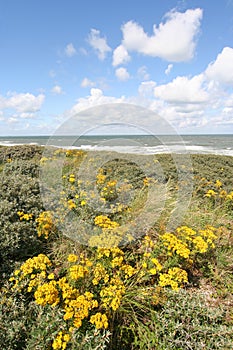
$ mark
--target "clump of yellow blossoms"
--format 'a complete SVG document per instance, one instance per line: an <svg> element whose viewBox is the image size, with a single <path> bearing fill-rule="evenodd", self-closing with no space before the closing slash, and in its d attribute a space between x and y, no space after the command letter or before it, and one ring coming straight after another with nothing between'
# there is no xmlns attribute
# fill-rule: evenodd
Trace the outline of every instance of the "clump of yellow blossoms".
<svg viewBox="0 0 233 350"><path fill-rule="evenodd" d="M186 271L177 267L173 267L175 268L169 268L168 272L166 273L161 274L159 277L159 285L162 287L167 286L171 286L172 289L176 291L177 291L182 284L188 282L188 276Z"/></svg>
<svg viewBox="0 0 233 350"><path fill-rule="evenodd" d="M73 340L73 334L77 331L84 332L91 327L105 331L113 321L115 313L124 312L124 306L131 302L130 298L135 298L130 306L134 309L134 301L148 300L153 305L158 305L162 297L161 289L170 288L176 291L188 283L187 262L194 261L196 254L202 254L214 247L214 242L217 238L216 229L210 225L203 229L195 230L187 226L180 226L173 232L166 232L160 235L152 236L148 233L135 248L134 253L127 247L121 249L117 246L107 246L87 247L76 254L68 254L63 264L57 265L45 255L41 254L36 257L27 260L11 277L12 287L15 291L29 293L36 304L54 312L59 311L61 323L54 338L51 342L51 349L66 349ZM94 218L95 225L100 227L106 235L105 239L111 241L112 237L120 229L117 223L102 214ZM41 217L41 224L52 218L45 211ZM138 289L138 295L134 296Z"/></svg>
<svg viewBox="0 0 233 350"><path fill-rule="evenodd" d="M203 253L207 252L208 248L215 248L214 242L217 237L215 234L216 229L212 226L208 226L203 230L196 231L186 226L182 226L177 228L175 233L167 233L163 234L161 238L162 238L164 245L167 249L169 255L176 254L186 259L187 259L196 252Z"/></svg>
<svg viewBox="0 0 233 350"><path fill-rule="evenodd" d="M37 232L39 237L43 236L46 239L48 239L51 233L55 231L55 227L52 212L50 211L43 211L36 220L37 226Z"/></svg>
<svg viewBox="0 0 233 350"><path fill-rule="evenodd" d="M209 182L207 182L207 185L213 187L208 189L207 189L204 194L204 197L207 198L212 201L212 203L223 205L224 204L231 209L233 208L233 191L232 189L229 193L226 189L223 188L223 184L220 180L216 180L216 182L215 183ZM201 179L204 180L206 179Z"/></svg>
<svg viewBox="0 0 233 350"><path fill-rule="evenodd" d="M44 282L46 278L49 274L49 269L51 268L52 264L50 260L47 256L43 254L40 254L37 256L29 259L24 263L20 266L20 268L14 271L14 274L10 279L11 282L15 282L14 283L13 289L18 288L20 282L28 279L27 291L30 292Z"/></svg>
<svg viewBox="0 0 233 350"><path fill-rule="evenodd" d="M70 335L67 333L62 332L64 331L59 331L59 332L56 337L53 341L52 345L52 349L57 350L62 349L66 349L67 345L67 344L70 340Z"/></svg>
<svg viewBox="0 0 233 350"><path fill-rule="evenodd" d="M111 220L111 219L104 215L98 215L100 216L96 216L94 220L95 225L99 226L100 227L108 229L112 229L117 227L120 225L116 222Z"/></svg>
<svg viewBox="0 0 233 350"><path fill-rule="evenodd" d="M34 295L35 299L35 302L40 305L44 306L47 304L48 304L54 307L55 306L60 302L59 294L59 290L58 290L56 281L53 280L51 281L38 286L37 290L36 290Z"/></svg>
<svg viewBox="0 0 233 350"><path fill-rule="evenodd" d="M104 328L107 329L108 327L108 319L106 314L103 314L99 312L97 313L96 314L91 316L90 319L90 323L94 324L97 330L98 329Z"/></svg>
<svg viewBox="0 0 233 350"><path fill-rule="evenodd" d="M20 218L20 221L24 220L28 221L32 219L33 218L33 214L29 213L25 213L22 211L18 211L17 213Z"/></svg>

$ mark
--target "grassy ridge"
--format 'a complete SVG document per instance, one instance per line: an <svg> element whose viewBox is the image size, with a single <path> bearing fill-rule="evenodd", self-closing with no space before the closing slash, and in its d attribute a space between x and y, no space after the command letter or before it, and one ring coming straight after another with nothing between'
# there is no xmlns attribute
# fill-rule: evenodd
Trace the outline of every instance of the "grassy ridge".
<svg viewBox="0 0 233 350"><path fill-rule="evenodd" d="M182 155L177 155L178 163L169 155L148 156L148 169L139 165L145 162L145 156L137 156L134 161L115 154L97 169L95 183L96 191L91 190L91 176L85 184L84 178L79 179L81 166L85 164L84 174L90 174L94 164L98 164L98 153L92 152L52 150L43 155L44 147L30 146L0 147L0 256L1 290L0 313L0 344L3 349L77 349L77 343L80 349L156 349L160 350L179 349L231 349L233 338L232 292L233 288L233 157L212 155L190 155L192 168L177 169L177 165L182 163ZM53 164L60 161L62 165L61 173L63 190L61 196L53 202L54 213L44 208L44 203L54 197L57 185L50 176L43 199L40 192L41 170L50 166L48 174L53 174ZM178 191L182 186L193 189L186 205L186 210L178 227L168 234L166 227L175 207ZM139 216L151 193L156 193L158 204L156 208L162 212L152 225L148 223L155 213L149 203L144 216ZM121 228L129 222L136 222L135 230L129 233L127 240L123 239ZM84 245L77 241L76 233L89 232ZM87 306L87 316L77 309L77 297L82 297L82 307ZM181 180L188 183L180 184L179 171L188 173ZM63 233L61 220L71 231ZM66 291L73 287L73 294L68 297ZM190 170L192 174L192 183L188 184ZM153 160L158 167L149 167ZM102 203L107 212L100 210ZM119 250L115 249L118 244L123 244ZM94 210L96 202L98 210Z"/></svg>

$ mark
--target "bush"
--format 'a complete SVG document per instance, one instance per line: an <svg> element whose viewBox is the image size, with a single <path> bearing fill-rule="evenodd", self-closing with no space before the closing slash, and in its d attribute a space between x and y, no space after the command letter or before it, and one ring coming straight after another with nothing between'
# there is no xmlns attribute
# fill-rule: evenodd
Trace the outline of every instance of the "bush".
<svg viewBox="0 0 233 350"><path fill-rule="evenodd" d="M42 244L37 236L35 219L39 214L42 209L38 179L36 177L38 173L38 165L31 163L18 160L5 165L0 177L0 257L1 264L0 266L0 270L4 275L10 273L9 268L9 264L13 269L13 263L24 259L31 255L37 254L42 248ZM25 214L30 216L22 216Z"/></svg>
<svg viewBox="0 0 233 350"><path fill-rule="evenodd" d="M167 301L160 310L153 312L148 318L145 324L138 324L135 329L135 326L130 328L135 336L132 349L169 350L228 350L232 349L233 335L233 324L229 322L229 311L226 305L220 303L216 305L210 305L205 294L195 291L195 293L181 289L179 292L173 292L167 293Z"/></svg>

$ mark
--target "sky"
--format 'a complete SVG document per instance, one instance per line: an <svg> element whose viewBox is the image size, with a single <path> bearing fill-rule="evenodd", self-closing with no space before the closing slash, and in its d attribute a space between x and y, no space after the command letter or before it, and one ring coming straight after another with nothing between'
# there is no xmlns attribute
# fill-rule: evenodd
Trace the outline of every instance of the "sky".
<svg viewBox="0 0 233 350"><path fill-rule="evenodd" d="M19 135L49 135L54 133L61 125L89 108L110 103L123 103L143 107L159 115L180 134L233 134L233 0L146 0L142 1L120 0L116 1L102 0L19 0L0 0L0 136Z"/></svg>

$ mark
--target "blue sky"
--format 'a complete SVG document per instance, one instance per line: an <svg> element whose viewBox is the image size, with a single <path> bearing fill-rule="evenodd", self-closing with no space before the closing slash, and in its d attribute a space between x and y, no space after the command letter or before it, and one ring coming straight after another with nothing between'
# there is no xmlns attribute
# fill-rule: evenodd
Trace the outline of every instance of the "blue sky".
<svg viewBox="0 0 233 350"><path fill-rule="evenodd" d="M106 103L127 103L145 107L157 113L175 128L179 134L194 133L233 133L233 0L202 0L190 1L152 0L136 1L124 0L112 1L42 0L38 1L24 0L1 0L0 5L0 135L42 135L54 133L61 123L87 108L102 105Z"/></svg>

